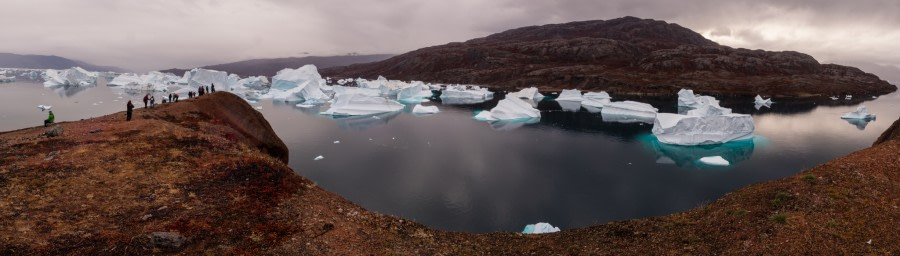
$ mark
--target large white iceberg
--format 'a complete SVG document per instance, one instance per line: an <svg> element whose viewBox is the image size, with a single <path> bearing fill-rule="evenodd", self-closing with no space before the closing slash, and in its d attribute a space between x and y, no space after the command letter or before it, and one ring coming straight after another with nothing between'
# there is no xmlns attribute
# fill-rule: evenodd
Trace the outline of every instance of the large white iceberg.
<svg viewBox="0 0 900 256"><path fill-rule="evenodd" d="M470 88L464 85L448 85L442 92L441 99L450 98L482 99L489 99L493 98L493 92L488 91L486 88L481 88L477 86L473 86Z"/></svg>
<svg viewBox="0 0 900 256"><path fill-rule="evenodd" d="M415 81L401 89L397 93L397 100L404 102L421 102L425 99L434 95L428 86L421 82Z"/></svg>
<svg viewBox="0 0 900 256"><path fill-rule="evenodd" d="M637 122L652 123L654 118L656 118L658 109L649 104L632 101L624 101L620 102L612 102L605 104L601 111L601 115L604 121L611 121L627 123L632 122Z"/></svg>
<svg viewBox="0 0 900 256"><path fill-rule="evenodd" d="M581 102L582 106L597 108L603 108L607 104L611 102L611 98L609 94L604 91L599 92L590 92L586 93L582 96L583 100Z"/></svg>
<svg viewBox="0 0 900 256"><path fill-rule="evenodd" d="M687 111L687 115L692 116L699 116L703 117L710 116L716 116L728 114L732 113L731 109L718 106L719 105L706 104L694 109Z"/></svg>
<svg viewBox="0 0 900 256"><path fill-rule="evenodd" d="M423 106L420 104L416 104L412 110L412 113L421 115L438 113L439 111L438 107L436 106Z"/></svg>
<svg viewBox="0 0 900 256"><path fill-rule="evenodd" d="M251 77L245 78L238 80L238 84L249 89L262 90L269 89L270 81L264 76L253 76Z"/></svg>
<svg viewBox="0 0 900 256"><path fill-rule="evenodd" d="M841 116L842 119L875 119L876 115L868 113L866 107L862 105L856 109L856 111L849 112Z"/></svg>
<svg viewBox="0 0 900 256"><path fill-rule="evenodd" d="M44 84L45 87L67 86L86 86L95 85L98 75L96 72L92 72L85 70L80 67L73 67L73 68L62 70L47 69L43 74Z"/></svg>
<svg viewBox="0 0 900 256"><path fill-rule="evenodd" d="M668 113L659 113L656 116L652 130L653 133L661 143L683 145L695 145L718 144L731 141L752 139L755 126L751 116L744 114L728 114L708 116L696 115L684 115Z"/></svg>
<svg viewBox="0 0 900 256"><path fill-rule="evenodd" d="M539 223L526 225L522 232L524 234L536 234L551 233L558 232L561 230L557 227L552 226L548 223L541 222Z"/></svg>
<svg viewBox="0 0 900 256"><path fill-rule="evenodd" d="M531 88L526 88L521 90L517 92L509 93L505 96L510 97L515 97L527 99L534 99L539 100L543 98L545 96L538 92L538 88L534 87L529 87Z"/></svg>
<svg viewBox="0 0 900 256"><path fill-rule="evenodd" d="M516 97L508 97L498 102L497 106L489 111L483 111L476 116L475 119L486 121L509 120L526 120L534 118L540 118L541 115L539 110L535 109L532 105L523 100Z"/></svg>
<svg viewBox="0 0 900 256"><path fill-rule="evenodd" d="M193 70L187 71L183 77L175 82L181 84L186 85L192 88L198 88L201 86L210 86L215 85L216 91L230 91L232 87L238 86L238 81L236 76L229 76L227 72L221 71L198 68L194 68Z"/></svg>
<svg viewBox="0 0 900 256"><path fill-rule="evenodd" d="M337 94L329 109L322 113L323 115L344 116L369 115L377 114L381 113L398 111L404 108L404 105L398 102L383 97L363 95L364 94Z"/></svg>
<svg viewBox="0 0 900 256"><path fill-rule="evenodd" d="M283 101L292 102L323 103L330 98L319 87L325 85L325 79L322 79L314 65L306 65L297 69L284 69L278 72L272 79L271 87L269 93L263 97Z"/></svg>
<svg viewBox="0 0 900 256"><path fill-rule="evenodd" d="M168 74L155 71L143 75L139 75L131 73L127 73L117 76L107 84L110 86L117 86L123 89L157 91L167 91L169 85L175 84L180 79L176 75Z"/></svg>
<svg viewBox="0 0 900 256"><path fill-rule="evenodd" d="M568 90L570 89L564 89L566 90L562 90L562 91L556 99L558 101L570 101L581 102L583 99L580 90L574 89Z"/></svg>

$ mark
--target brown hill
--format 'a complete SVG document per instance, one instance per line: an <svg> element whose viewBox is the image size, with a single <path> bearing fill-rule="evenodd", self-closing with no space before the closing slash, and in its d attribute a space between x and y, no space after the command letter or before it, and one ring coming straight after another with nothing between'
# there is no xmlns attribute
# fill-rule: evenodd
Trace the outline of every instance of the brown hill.
<svg viewBox="0 0 900 256"><path fill-rule="evenodd" d="M830 64L821 64L809 55L796 52L774 52L759 50L737 49L717 44L690 30L678 25L655 20L625 17L619 19L576 22L519 28L464 42L424 48L393 57L383 61L324 69L322 74L333 77L353 77L374 78L381 75L394 79L434 82L488 85L498 89L511 89L536 86L549 90L576 88L588 90L602 90L622 94L658 94L671 95L681 88L690 88L700 92L719 95L763 95L789 97L826 96L844 94L884 94L895 91L896 87L872 74L866 73L856 68Z"/></svg>
<svg viewBox="0 0 900 256"><path fill-rule="evenodd" d="M220 92L135 113L135 121L124 122L124 113L59 124L62 134L50 137L43 126L0 133L0 255L145 255L149 254L218 255L244 254L307 255L466 255L581 254L604 255L866 255L896 255L900 250L900 231L896 228L900 215L900 133L895 132L900 120L872 147L842 157L787 178L752 185L729 194L711 204L687 212L661 217L624 221L542 235L523 235L515 233L473 234L433 230L410 221L365 210L299 176L284 164L286 150L262 116L233 94ZM248 120L235 122L237 116Z"/></svg>

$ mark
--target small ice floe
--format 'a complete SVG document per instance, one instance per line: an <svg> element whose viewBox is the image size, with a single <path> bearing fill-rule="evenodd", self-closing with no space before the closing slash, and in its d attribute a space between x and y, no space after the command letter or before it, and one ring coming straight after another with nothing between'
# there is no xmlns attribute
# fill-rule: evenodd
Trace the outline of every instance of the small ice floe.
<svg viewBox="0 0 900 256"><path fill-rule="evenodd" d="M592 107L598 109L603 108L606 104L610 103L611 99L610 95L604 91L599 92L588 92L583 95L583 100L581 104L586 107Z"/></svg>
<svg viewBox="0 0 900 256"><path fill-rule="evenodd" d="M540 118L541 116L540 111L536 109L531 105L518 97L508 97L498 102L497 106L489 111L482 111L474 117L477 120L486 121L509 120L524 120L536 118Z"/></svg>
<svg viewBox="0 0 900 256"><path fill-rule="evenodd" d="M439 111L438 107L436 106L423 106L420 104L416 104L412 110L412 113L421 115L438 113Z"/></svg>
<svg viewBox="0 0 900 256"><path fill-rule="evenodd" d="M877 96L872 96L872 99L876 99L879 97Z"/></svg>
<svg viewBox="0 0 900 256"><path fill-rule="evenodd" d="M574 89L568 90L570 89L564 89L559 95L556 99L558 101L568 101L581 102L583 99L583 97L580 90Z"/></svg>
<svg viewBox="0 0 900 256"><path fill-rule="evenodd" d="M846 94L845 99L848 100L852 99L852 95L847 95Z"/></svg>
<svg viewBox="0 0 900 256"><path fill-rule="evenodd" d="M766 99L763 98L759 95L757 95L754 100L754 102L755 104L766 105L773 103L771 99L772 98Z"/></svg>
<svg viewBox="0 0 900 256"><path fill-rule="evenodd" d="M297 107L304 108L311 108L317 106L313 104L307 104L302 103L294 105Z"/></svg>
<svg viewBox="0 0 900 256"><path fill-rule="evenodd" d="M873 114L869 114L867 111L866 107L862 105L858 107L856 111L850 112L847 113L841 116L842 119L874 119L877 117Z"/></svg>
<svg viewBox="0 0 900 256"><path fill-rule="evenodd" d="M645 103L630 101L624 101L620 102L612 102L605 104L601 111L601 115L604 121L607 122L635 123L639 122L652 123L657 114L658 109L654 108L652 105Z"/></svg>
<svg viewBox="0 0 900 256"><path fill-rule="evenodd" d="M699 160L700 162L708 165L719 166L727 166L731 164L726 160L720 156L707 156L709 157L704 157Z"/></svg>
<svg viewBox="0 0 900 256"><path fill-rule="evenodd" d="M835 96L828 97L832 100L838 100L839 98Z"/></svg>
<svg viewBox="0 0 900 256"><path fill-rule="evenodd" d="M50 109L53 107L50 105L38 105L38 108L42 110L40 111L45 111Z"/></svg>
<svg viewBox="0 0 900 256"><path fill-rule="evenodd" d="M405 107L405 106L399 102L382 97L364 95L362 94L337 94L335 98L334 102L329 109L321 113L322 115L343 116L368 115L399 111Z"/></svg>
<svg viewBox="0 0 900 256"><path fill-rule="evenodd" d="M340 142L341 141L337 140L332 143L334 144L340 144Z"/></svg>
<svg viewBox="0 0 900 256"><path fill-rule="evenodd" d="M325 158L321 155L320 155L316 157L312 160L317 161Z"/></svg>
<svg viewBox="0 0 900 256"><path fill-rule="evenodd" d="M262 110L263 109L262 106L255 106L254 109L258 110Z"/></svg>
<svg viewBox="0 0 900 256"><path fill-rule="evenodd" d="M557 227L553 227L551 224L547 223L541 222L539 223L526 225L522 232L522 234L536 234L551 233L558 232L561 230Z"/></svg>

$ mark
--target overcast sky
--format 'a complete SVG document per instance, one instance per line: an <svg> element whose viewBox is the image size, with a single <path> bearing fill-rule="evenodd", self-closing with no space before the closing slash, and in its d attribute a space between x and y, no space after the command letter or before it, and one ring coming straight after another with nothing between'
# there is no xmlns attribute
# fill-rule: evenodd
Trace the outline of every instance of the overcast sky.
<svg viewBox="0 0 900 256"><path fill-rule="evenodd" d="M401 53L423 47L471 39L522 26L583 20L610 19L625 16L658 19L680 24L724 45L765 50L795 50L811 54L821 62L867 65L872 69L900 69L900 1L894 0L768 0L750 1L686 0L543 0L441 0L437 1L419 0L263 0L249 1L203 0L199 1L93 0L2 0L0 4L1 15L0 52L57 55L103 65L111 65L142 71L179 67L189 67L258 58L316 55L341 55L349 53Z"/></svg>

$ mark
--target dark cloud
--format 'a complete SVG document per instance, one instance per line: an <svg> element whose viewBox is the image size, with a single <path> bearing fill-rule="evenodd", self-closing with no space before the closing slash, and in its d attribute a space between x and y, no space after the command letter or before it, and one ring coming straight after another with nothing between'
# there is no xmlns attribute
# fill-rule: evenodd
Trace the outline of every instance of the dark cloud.
<svg viewBox="0 0 900 256"><path fill-rule="evenodd" d="M251 58L296 56L305 51L320 55L341 55L349 52L370 53L400 53L427 46L467 40L518 27L581 20L606 19L628 16L666 20L694 30L720 43L736 47L799 51L809 53L823 62L863 62L900 65L900 57L893 53L900 41L900 32L896 28L900 21L900 1L888 0L839 1L835 0L807 1L798 0L732 1L696 0L671 1L663 0L615 0L611 1L577 0L544 1L504 0L485 1L475 0L444 1L404 0L361 1L357 0L304 1L282 0L252 1L222 0L176 1L103 0L87 1L49 0L6 0L0 6L6 11L0 18L5 30L0 35L0 52L54 54L106 65L114 65L140 70L195 66Z"/></svg>

